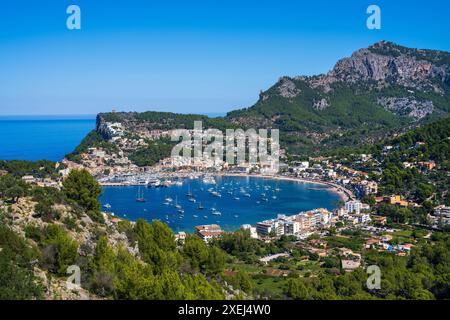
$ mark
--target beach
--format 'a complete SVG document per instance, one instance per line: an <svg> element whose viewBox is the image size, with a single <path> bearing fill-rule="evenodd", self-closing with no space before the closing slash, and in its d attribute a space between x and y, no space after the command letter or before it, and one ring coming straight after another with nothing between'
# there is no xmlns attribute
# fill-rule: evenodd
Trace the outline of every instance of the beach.
<svg viewBox="0 0 450 320"><path fill-rule="evenodd" d="M320 185L328 187L327 189L338 194L342 201L347 201L355 198L353 192L343 187L332 182L325 181L319 180L313 180L301 178L294 177L278 176L269 175L253 174L228 173L221 173L217 176L225 176L248 177L253 177L277 180L290 181L302 183L306 183Z"/></svg>

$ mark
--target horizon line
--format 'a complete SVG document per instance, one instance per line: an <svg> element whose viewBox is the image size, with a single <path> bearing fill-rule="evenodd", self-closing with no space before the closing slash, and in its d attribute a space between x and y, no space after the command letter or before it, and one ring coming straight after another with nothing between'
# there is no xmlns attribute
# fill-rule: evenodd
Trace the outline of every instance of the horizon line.
<svg viewBox="0 0 450 320"><path fill-rule="evenodd" d="M0 114L0 117L95 117L101 113L123 113L134 112L138 113L149 112L164 112L178 114L184 114L189 115L187 114L210 115L225 115L230 111L222 112L187 112L165 111L158 111L149 110L145 111L113 111L92 113L86 114L88 113L75 114L77 113L63 114Z"/></svg>

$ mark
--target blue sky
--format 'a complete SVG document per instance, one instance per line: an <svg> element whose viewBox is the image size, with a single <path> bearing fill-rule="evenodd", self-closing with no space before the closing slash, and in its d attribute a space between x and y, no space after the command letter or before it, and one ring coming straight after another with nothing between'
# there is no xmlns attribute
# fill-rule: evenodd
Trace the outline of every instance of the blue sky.
<svg viewBox="0 0 450 320"><path fill-rule="evenodd" d="M150 110L182 112L223 112L252 105L257 99L259 91L269 88L281 76L311 75L327 72L337 60L382 39L393 41L406 46L450 51L450 18L450 2L441 0L417 1L395 0L298 1L235 0L209 1L95 0L56 0L52 1L4 0L0 6L0 114L92 114L113 109L141 111ZM82 30L72 32L66 28L66 9L71 3L80 6L82 14ZM382 30L368 30L366 26L366 8L371 4L380 5L382 12Z"/></svg>

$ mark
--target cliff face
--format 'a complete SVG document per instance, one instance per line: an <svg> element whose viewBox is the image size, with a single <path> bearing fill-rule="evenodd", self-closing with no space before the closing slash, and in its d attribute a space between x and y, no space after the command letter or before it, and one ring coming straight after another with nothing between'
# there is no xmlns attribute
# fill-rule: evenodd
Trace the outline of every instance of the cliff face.
<svg viewBox="0 0 450 320"><path fill-rule="evenodd" d="M108 129L106 122L102 114L98 114L96 118L96 131L106 140L110 140L112 137L111 133Z"/></svg>
<svg viewBox="0 0 450 320"><path fill-rule="evenodd" d="M296 145L298 153L308 149L320 150L325 147L344 146L373 142L382 137L402 130L407 127L419 125L450 113L450 53L441 51L413 49L400 46L390 42L382 41L368 47L356 51L349 57L339 60L331 71L326 74L309 77L304 76L290 77L283 77L273 86L260 94L260 98L255 105L250 108L235 111L228 114L227 119L233 123L256 127L261 126L276 127L285 132L284 138L291 145Z"/></svg>
<svg viewBox="0 0 450 320"><path fill-rule="evenodd" d="M382 41L373 45L366 49L362 49L355 52L351 57L340 60L333 69L327 76L323 77L323 81L328 83L339 82L343 82L347 84L356 84L359 82L372 82L378 85L396 85L416 90L443 94L448 88L450 76L450 54L446 52L410 49L396 45L392 43Z"/></svg>
<svg viewBox="0 0 450 320"><path fill-rule="evenodd" d="M267 101L270 96L276 95L282 98L291 99L300 96L302 92L299 82L306 84L309 88L317 90L321 93L331 93L338 87L347 87L353 90L362 89L369 91L376 90L382 93L382 89L393 88L401 88L407 91L419 91L423 93L431 93L443 96L449 93L450 81L450 53L441 51L410 49L388 42L382 41L367 48L358 50L349 57L339 60L331 71L325 75L321 75L310 77L299 76L293 78L283 77L269 90L261 93L259 102ZM322 110L330 106L327 99L320 98L314 101L315 109ZM429 110L428 104L425 104L427 109Z"/></svg>

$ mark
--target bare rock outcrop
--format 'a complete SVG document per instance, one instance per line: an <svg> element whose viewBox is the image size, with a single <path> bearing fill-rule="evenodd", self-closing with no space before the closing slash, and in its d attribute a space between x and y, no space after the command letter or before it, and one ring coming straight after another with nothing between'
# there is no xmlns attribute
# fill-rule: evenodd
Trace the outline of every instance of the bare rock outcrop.
<svg viewBox="0 0 450 320"><path fill-rule="evenodd" d="M315 101L313 105L313 108L320 111L325 109L329 107L330 105L327 99L323 98L322 99Z"/></svg>
<svg viewBox="0 0 450 320"><path fill-rule="evenodd" d="M401 98L395 97L382 97L378 99L378 103L383 106L386 110L390 111L398 115L404 116L408 116L417 120L419 120L425 117L430 114L434 112L434 106L432 101L426 101L428 100L421 101L411 98L405 97Z"/></svg>
<svg viewBox="0 0 450 320"><path fill-rule="evenodd" d="M280 79L280 83L278 87L278 91L279 95L285 98L294 98L300 94L301 90L297 88L295 84L291 79L287 77L284 77Z"/></svg>

